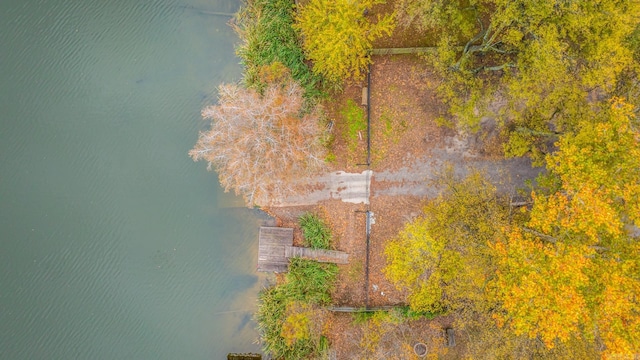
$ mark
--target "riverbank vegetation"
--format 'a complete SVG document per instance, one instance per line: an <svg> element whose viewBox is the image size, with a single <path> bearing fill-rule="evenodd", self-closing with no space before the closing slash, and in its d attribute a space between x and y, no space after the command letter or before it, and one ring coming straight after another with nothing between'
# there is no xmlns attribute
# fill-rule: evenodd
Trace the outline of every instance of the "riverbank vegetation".
<svg viewBox="0 0 640 360"><path fill-rule="evenodd" d="M292 77L303 89L306 98L315 99L324 97L322 75L312 72L302 48L298 31L294 28L294 20L295 14L293 0L246 0L235 18L234 27L240 38L240 45L235 49L244 67L243 80L245 86L261 90L266 84L260 73L264 66L269 66L274 63L284 64L289 70Z"/></svg>
<svg viewBox="0 0 640 360"><path fill-rule="evenodd" d="M276 359L304 359L312 357L317 357L328 350L328 342L325 334L324 321L327 312L321 307L330 303L330 291L336 276L337 268L334 264L322 264L309 260L291 259L288 272L284 275L284 279L273 287L263 290L259 296L259 302L256 319L260 333L263 350Z"/></svg>
<svg viewBox="0 0 640 360"><path fill-rule="evenodd" d="M297 359L318 358L326 355L329 349L329 345L326 335L325 321L327 316L327 311L322 307L331 303L330 293L334 285L338 269L335 264L319 263L315 261L295 258L290 260L288 271L274 287L264 289L259 296L259 303L256 318L264 351L277 359ZM327 249L331 248L331 235L328 228L316 214L306 213L299 220L307 243L315 246L315 248Z"/></svg>
<svg viewBox="0 0 640 360"><path fill-rule="evenodd" d="M427 185L435 196L405 201L425 201L416 213L402 203L375 204L377 221L372 236L378 235L388 263L375 269L397 288L393 294L380 278L362 293L351 289L362 284L365 272L361 259L343 267L295 259L275 287L262 291L257 318L264 350L275 358L309 358L326 356L332 347L346 358L410 354L409 339L397 333L429 336L432 356L486 358L629 358L640 352L640 124L640 3L632 0L538 1L425 1L407 0L358 2L309 0L295 6L292 0L247 0L234 23L241 40L238 51L245 69L243 85L221 85L219 105L206 108L202 115L213 120L211 130L203 132L190 156L208 161L218 172L223 186L245 196L249 204L284 196L293 189L292 181L322 169L353 170L357 150L362 150L364 113L358 102L372 47L379 43L400 47L408 43L422 45L423 54L404 64L395 77L373 79L375 84L397 81L376 94L383 108L372 111L373 142L374 166L403 167L412 159L446 162L456 150L464 154L458 166ZM527 157L544 170L526 189L498 189L501 179L478 172L460 175L474 156L492 165L511 157ZM409 306L412 313L439 314L435 319L410 320L405 317L375 315L358 324L325 311L339 287L344 301L361 302L375 295L377 301ZM315 215L305 214L299 220L306 247L331 248L331 233L358 223L351 214L362 209L352 208L345 212L327 211L328 226ZM444 348L442 332L451 325L466 338L457 349ZM342 230L343 246L362 256L364 249L353 240L355 229ZM353 331L344 342L335 332ZM395 236L381 227L401 229ZM380 152L390 159L377 159Z"/></svg>

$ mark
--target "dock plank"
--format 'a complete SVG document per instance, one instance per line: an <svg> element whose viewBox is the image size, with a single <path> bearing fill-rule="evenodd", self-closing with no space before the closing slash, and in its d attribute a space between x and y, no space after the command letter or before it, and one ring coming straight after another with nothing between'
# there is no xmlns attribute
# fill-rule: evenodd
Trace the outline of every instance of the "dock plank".
<svg viewBox="0 0 640 360"><path fill-rule="evenodd" d="M348 254L344 252L331 250L315 249L299 247L289 246L285 246L285 257L289 258L296 257L328 263L344 264L348 264Z"/></svg>

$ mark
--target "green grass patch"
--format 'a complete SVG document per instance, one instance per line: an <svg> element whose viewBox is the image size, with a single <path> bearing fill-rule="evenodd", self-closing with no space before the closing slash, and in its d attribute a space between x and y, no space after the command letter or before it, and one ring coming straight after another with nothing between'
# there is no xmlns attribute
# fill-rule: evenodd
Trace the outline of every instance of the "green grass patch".
<svg viewBox="0 0 640 360"><path fill-rule="evenodd" d="M337 159L336 155L332 151L328 151L326 156L325 157L324 161L329 164L335 163Z"/></svg>
<svg viewBox="0 0 640 360"><path fill-rule="evenodd" d="M298 220L302 230L304 239L304 246L316 249L330 249L332 237L330 229L318 216L312 213L304 213Z"/></svg>
<svg viewBox="0 0 640 360"><path fill-rule="evenodd" d="M261 68L279 62L285 65L290 71L292 77L304 88L307 99L315 99L326 96L322 89L323 80L321 76L313 73L306 61L304 53L301 47L298 32L293 28L294 20L294 0L247 0L236 16L235 23L235 29L241 40L241 44L237 47L236 52L245 68L244 75L245 85L260 90L265 86L260 75Z"/></svg>
<svg viewBox="0 0 640 360"><path fill-rule="evenodd" d="M364 308L360 310L362 311L353 312L352 315L353 319L353 323L357 325L361 325L366 323L372 319L376 313L375 311L366 311Z"/></svg>
<svg viewBox="0 0 640 360"><path fill-rule="evenodd" d="M396 308L400 315L405 318L409 320L416 320L421 318L425 318L430 320L442 314L423 311L416 311L412 310L409 306L404 306Z"/></svg>
<svg viewBox="0 0 640 360"><path fill-rule="evenodd" d="M383 126L383 136L388 140L392 141L395 143L399 142L400 137L408 128L407 124L406 119L402 118L398 119L394 119L390 113L389 109L385 107L382 111L382 113L380 116L380 120Z"/></svg>
<svg viewBox="0 0 640 360"><path fill-rule="evenodd" d="M354 260L350 265L348 269L348 276L351 281L356 281L360 279L364 276L364 266L362 260Z"/></svg>
<svg viewBox="0 0 640 360"><path fill-rule="evenodd" d="M340 112L344 120L345 140L347 142L349 150L352 152L356 150L360 136L365 136L364 132L367 130L367 124L365 115L365 111L352 100L350 98Z"/></svg>
<svg viewBox="0 0 640 360"><path fill-rule="evenodd" d="M384 110L383 111L380 118L382 123L384 124L384 131L383 133L385 137L390 137L393 133L393 121L388 111Z"/></svg>

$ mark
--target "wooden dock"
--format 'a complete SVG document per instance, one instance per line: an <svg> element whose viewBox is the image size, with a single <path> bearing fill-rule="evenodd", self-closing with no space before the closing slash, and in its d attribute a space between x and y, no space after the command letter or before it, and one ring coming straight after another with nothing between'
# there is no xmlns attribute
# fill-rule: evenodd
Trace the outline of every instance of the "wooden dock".
<svg viewBox="0 0 640 360"><path fill-rule="evenodd" d="M259 245L257 270L263 272L286 272L288 268L288 259L285 255L285 248L293 245L293 228L265 227L261 227L259 233Z"/></svg>
<svg viewBox="0 0 640 360"><path fill-rule="evenodd" d="M285 257L290 258L296 257L306 259L313 260L326 263L347 264L348 262L348 254L344 252L338 251L318 249L305 248L301 247L287 246L285 249Z"/></svg>
<svg viewBox="0 0 640 360"><path fill-rule="evenodd" d="M323 262L342 264L348 264L348 254L340 251L313 249L293 246L293 229L276 227L262 226L259 232L259 240L258 261L257 270L261 272L275 272L279 273L288 271L289 258L296 257Z"/></svg>

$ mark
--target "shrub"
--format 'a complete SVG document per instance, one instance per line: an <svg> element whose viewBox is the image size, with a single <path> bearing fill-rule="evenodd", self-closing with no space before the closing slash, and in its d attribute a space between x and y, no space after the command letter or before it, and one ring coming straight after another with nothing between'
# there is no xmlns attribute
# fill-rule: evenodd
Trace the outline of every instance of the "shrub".
<svg viewBox="0 0 640 360"><path fill-rule="evenodd" d="M327 226L317 215L310 213L304 213L299 219L299 223L302 229L304 240L304 245L316 249L330 249L332 237L330 229Z"/></svg>
<svg viewBox="0 0 640 360"><path fill-rule="evenodd" d="M359 310L359 311L352 313L353 321L353 323L357 325L361 325L365 324L372 319L374 315L377 312L373 311L368 311L364 308L360 309Z"/></svg>
<svg viewBox="0 0 640 360"><path fill-rule="evenodd" d="M284 339L286 344L290 346L297 341L310 339L311 335L311 328L310 324L312 315L312 311L309 305L296 302L288 302L286 308L286 315L281 334Z"/></svg>
<svg viewBox="0 0 640 360"><path fill-rule="evenodd" d="M331 301L330 293L336 278L338 270L337 265L326 263L319 263L315 261L294 258L290 259L289 270L286 276L286 280L289 296L294 299L320 305L326 305Z"/></svg>
<svg viewBox="0 0 640 360"><path fill-rule="evenodd" d="M410 306L404 306L397 308L397 310L401 316L409 320L416 320L421 318L432 319L441 314L424 311L418 311L412 310Z"/></svg>
<svg viewBox="0 0 640 360"><path fill-rule="evenodd" d="M308 339L302 339L289 343L283 336L283 326L285 322L287 305L290 302L287 296L286 287L277 286L272 288L263 290L259 295L259 305L256 315L257 327L259 331L264 352L272 355L273 358L298 359L307 358L314 350L313 343Z"/></svg>

